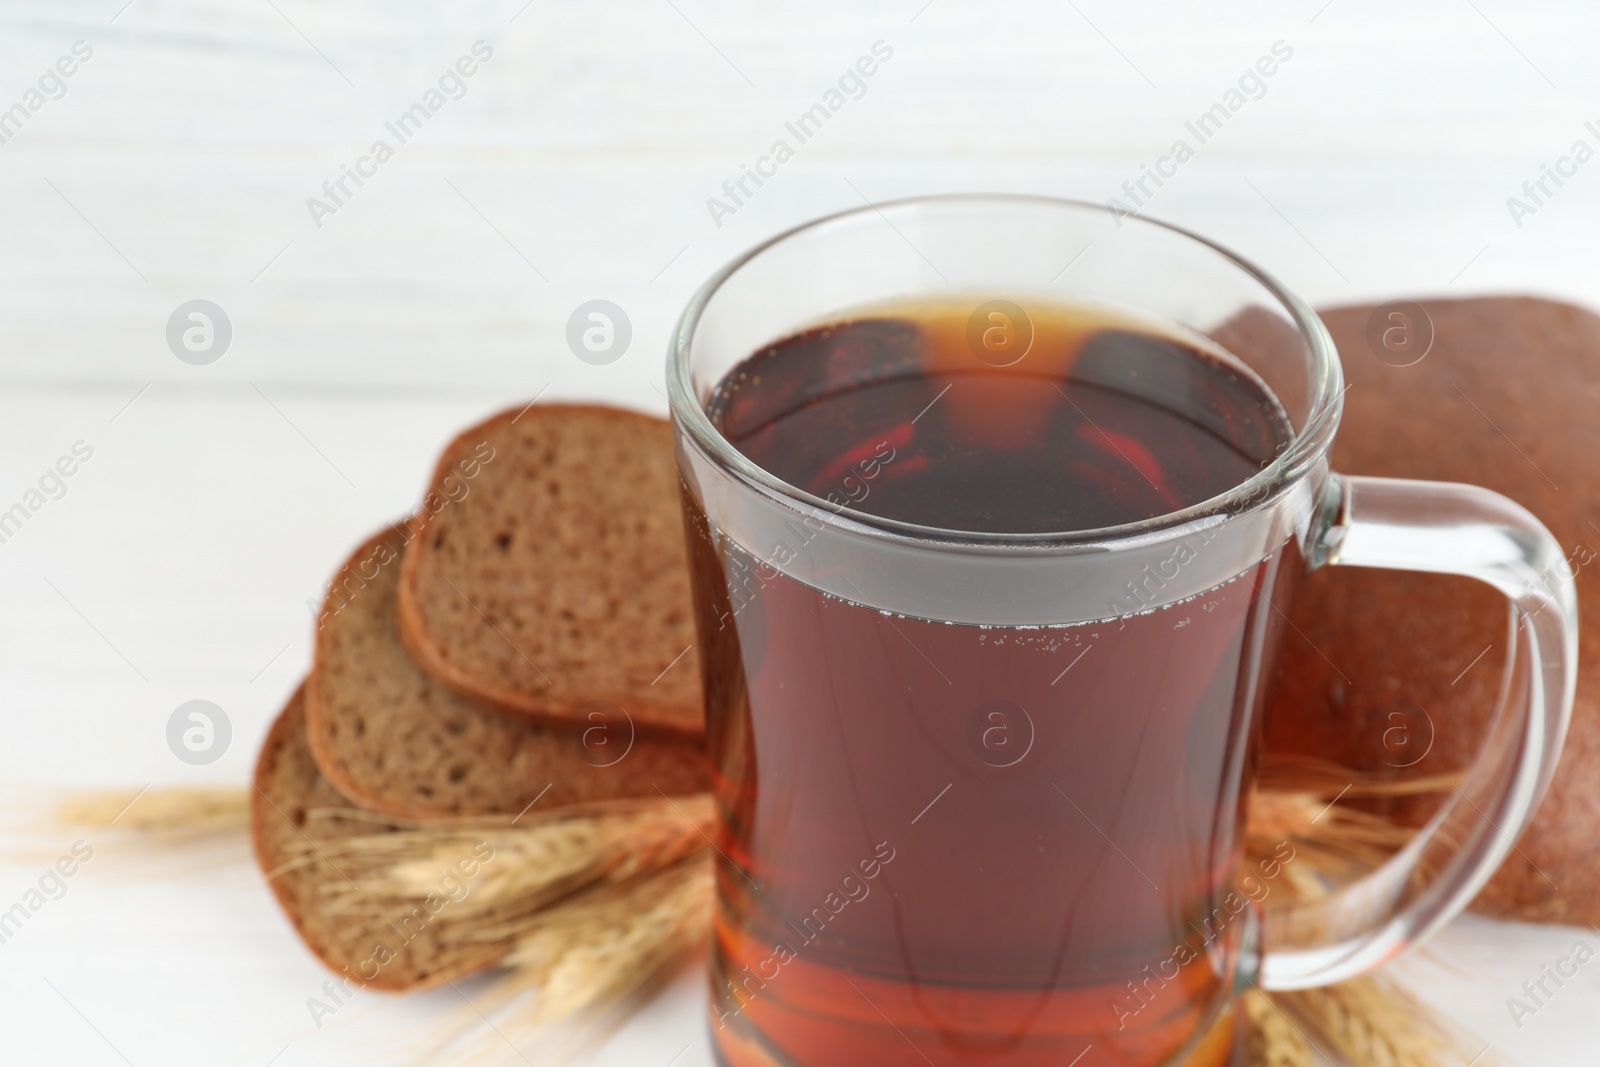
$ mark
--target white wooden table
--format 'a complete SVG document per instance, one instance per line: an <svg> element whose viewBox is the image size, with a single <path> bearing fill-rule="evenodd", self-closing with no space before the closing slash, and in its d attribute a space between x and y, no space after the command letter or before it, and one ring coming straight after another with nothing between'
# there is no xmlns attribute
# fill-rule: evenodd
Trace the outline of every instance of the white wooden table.
<svg viewBox="0 0 1600 1067"><path fill-rule="evenodd" d="M1177 4L904 2L759 5L703 0L378 2L374 0L10 0L0 11L0 319L0 512L81 440L94 454L0 548L0 779L18 803L43 786L245 783L262 732L309 664L309 600L348 547L414 502L439 444L465 422L527 396L603 399L661 412L661 361L670 322L698 281L737 250L803 218L863 202L929 191L1003 189L1106 199L1161 154L1279 40L1294 53L1154 198L1150 211L1205 231L1263 262L1320 304L1402 294L1533 292L1600 306L1600 161L1583 165L1518 225L1505 202L1600 121L1600 11L1571 0L1519 7L1502 0L1443 0L1410 8L1359 0L1232 4L1225 15ZM0 1060L8 1064L337 1064L386 1061L385 1041L457 1008L451 993L398 1000L370 994L319 1030L304 1006L324 979L245 862L182 881L132 881L107 848L0 950ZM1600 969L1586 969L1519 1030L1504 1002L1590 932L1462 920L1406 968L1422 990L1507 1056L1531 1067L1593 1064L1600 1031ZM596 1063L706 1067L700 976L690 974L612 1040ZM893 55L776 176L718 224L705 204L881 40ZM634 324L631 348L607 367L580 363L563 341L568 314L592 297L616 301ZM228 753L207 767L178 762L163 737L172 709L193 697L221 704L234 726ZM176 359L164 335L174 309L195 298L223 307L234 336L221 360L198 367ZM494 52L404 145L385 130L480 40ZM19 899L70 841L47 835L0 869L0 909ZM317 224L305 202L358 163L373 173ZM28 92L80 41L93 53L28 109ZM380 137L395 150L382 165L360 164Z"/></svg>

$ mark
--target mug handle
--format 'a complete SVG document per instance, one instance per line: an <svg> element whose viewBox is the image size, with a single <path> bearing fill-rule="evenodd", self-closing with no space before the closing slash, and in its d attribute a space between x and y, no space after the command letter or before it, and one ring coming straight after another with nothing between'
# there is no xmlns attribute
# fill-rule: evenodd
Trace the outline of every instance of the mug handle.
<svg viewBox="0 0 1600 1067"><path fill-rule="evenodd" d="M1490 584L1510 600L1510 654L1502 695L1481 754L1447 802L1404 848L1375 870L1323 899L1274 909L1264 914L1256 983L1265 990L1298 990L1342 982L1382 965L1436 931L1464 908L1496 871L1533 814L1553 775L1570 719L1576 681L1578 623L1574 579L1560 544L1530 512L1506 497L1483 488L1451 483L1330 475L1308 561L1311 569L1330 564L1462 575Z"/></svg>

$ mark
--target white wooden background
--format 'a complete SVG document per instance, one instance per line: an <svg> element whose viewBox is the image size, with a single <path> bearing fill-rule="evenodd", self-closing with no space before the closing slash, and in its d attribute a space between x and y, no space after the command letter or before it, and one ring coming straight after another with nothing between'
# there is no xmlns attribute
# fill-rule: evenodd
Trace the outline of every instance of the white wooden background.
<svg viewBox="0 0 1600 1067"><path fill-rule="evenodd" d="M1233 244L1321 303L1400 295L1531 291L1600 306L1600 162L1589 163L1519 228L1505 202L1600 119L1600 10L1576 0L1523 4L1502 0L1284 0L1219 4L931 0L740 3L733 0L323 0L5 0L0 3L0 109L10 108L80 39L94 55L0 150L0 511L80 440L95 454L0 552L0 775L19 804L49 785L245 783L262 732L309 662L308 599L349 546L413 502L439 444L464 422L529 395L602 398L660 411L661 358L671 318L710 269L778 228L868 199L953 190L1018 190L1104 199L1158 155L1279 39L1294 56L1161 192L1151 210ZM400 1001L370 995L318 1031L304 1006L323 978L246 864L186 881L131 881L105 842L99 855L0 952L0 1059L9 1064L335 1064L385 1062L380 1043L451 1007L452 993ZM1461 921L1406 973L1502 1054L1531 1067L1595 1063L1600 967L1585 971L1519 1030L1504 1001L1591 932ZM495 58L320 229L304 204L479 39ZM880 40L894 57L752 200L718 228L704 204ZM612 1042L598 1063L707 1067L698 975L690 975ZM576 304L598 296L627 309L635 339L618 363L589 367L566 351L563 325ZM226 708L235 737L218 763L190 768L167 751L164 724L178 703L199 696ZM234 324L232 348L209 367L180 363L163 341L168 314L195 297L221 304ZM0 909L18 899L69 841L47 834L0 870Z"/></svg>

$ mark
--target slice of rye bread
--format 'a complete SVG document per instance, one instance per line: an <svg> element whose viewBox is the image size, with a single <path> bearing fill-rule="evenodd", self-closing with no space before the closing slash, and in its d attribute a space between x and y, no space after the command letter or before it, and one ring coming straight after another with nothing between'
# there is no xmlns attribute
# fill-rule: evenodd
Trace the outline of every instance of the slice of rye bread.
<svg viewBox="0 0 1600 1067"><path fill-rule="evenodd" d="M697 793L709 789L709 764L700 740L630 735L626 721L585 721L554 727L511 719L474 705L427 678L407 656L400 639L395 607L408 528L396 525L370 539L341 567L319 617L314 670L306 682L306 735L320 770L339 791L362 807L407 818L519 813L537 798L543 808L602 799Z"/></svg>
<svg viewBox="0 0 1600 1067"><path fill-rule="evenodd" d="M358 817L311 815L320 809L350 809L351 804L320 775L305 738L303 688L295 693L270 730L258 758L251 798L251 833L256 858L282 908L309 948L332 970L359 984L390 991L414 990L438 985L491 967L502 959L508 947L485 943L481 956L462 958L456 951L449 966L441 966L437 927L425 924L406 941L398 937L390 920L407 918L334 913L317 889L342 875L330 860L315 849L343 837L384 832L383 824Z"/></svg>
<svg viewBox="0 0 1600 1067"><path fill-rule="evenodd" d="M510 715L556 724L624 714L640 733L704 734L704 715L672 431L663 420L607 407L553 404L507 411L461 434L443 451L430 494L452 501L424 514L404 557L398 610L404 647L427 675L470 700Z"/></svg>
<svg viewBox="0 0 1600 1067"><path fill-rule="evenodd" d="M1594 457L1600 445L1600 317L1580 308L1530 297L1418 301L1433 323L1433 348L1414 366L1394 366L1380 359L1369 339L1394 323L1369 307L1338 308L1320 313L1338 345L1350 389L1332 455L1334 469L1355 474L1465 482L1502 492L1529 509L1552 530L1577 573L1581 648L1573 724L1549 795L1504 865L1472 906L1483 913L1549 922L1600 923L1600 473ZM1295 598L1275 698L1265 721L1267 750L1332 759L1374 774L1405 778L1456 771L1470 764L1484 742L1501 685L1508 630L1506 601L1491 588L1466 578L1353 568L1330 568L1309 574ZM1437 803L1397 800L1388 809L1409 824L1419 824Z"/></svg>

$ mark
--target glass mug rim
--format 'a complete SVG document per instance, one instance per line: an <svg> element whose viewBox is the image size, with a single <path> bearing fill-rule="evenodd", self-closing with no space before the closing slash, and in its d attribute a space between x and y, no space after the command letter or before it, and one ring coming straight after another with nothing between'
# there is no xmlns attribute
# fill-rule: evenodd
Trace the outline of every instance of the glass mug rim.
<svg viewBox="0 0 1600 1067"><path fill-rule="evenodd" d="M882 517L820 498L767 472L732 445L711 422L692 382L692 350L698 325L708 305L728 280L760 255L788 241L836 223L924 205L1029 205L1114 218L1119 214L1108 206L1078 199L1028 194L992 193L956 193L917 196L879 202L828 214L782 231L743 252L711 275L694 293L677 322L669 348L666 372L669 406L675 420L711 460L761 493L828 514L830 522L847 524L869 534L898 540L979 548L1080 550L1157 534L1211 517L1253 510L1276 498L1278 489L1297 481L1315 468L1330 446L1342 412L1342 372L1335 343L1314 310L1269 272L1221 244L1184 227L1144 216L1123 216L1120 223L1167 232L1212 251L1258 283L1282 306L1308 348L1314 392L1304 420L1281 453L1258 473L1222 493L1182 509L1135 522L1089 529L1036 533L998 533L945 529Z"/></svg>

